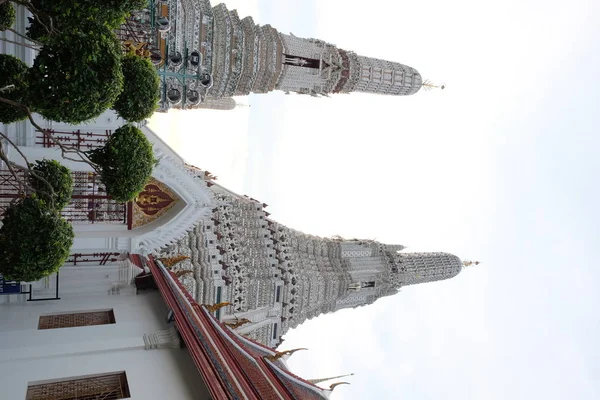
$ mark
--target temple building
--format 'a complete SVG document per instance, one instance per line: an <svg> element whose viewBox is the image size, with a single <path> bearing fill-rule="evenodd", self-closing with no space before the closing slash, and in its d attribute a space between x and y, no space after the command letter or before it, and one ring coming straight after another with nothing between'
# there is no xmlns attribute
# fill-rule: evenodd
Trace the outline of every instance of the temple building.
<svg viewBox="0 0 600 400"><path fill-rule="evenodd" d="M51 399L52 393L116 390L146 398L160 394L160 398L241 398L326 399L331 390L299 377L288 370L284 360L292 351L280 351L285 332L312 317L342 309L368 305L384 296L395 295L401 287L451 278L460 272L463 264L456 256L445 253L408 253L402 245L389 245L370 240L317 237L288 228L270 217L266 203L234 192L221 185L210 172L188 164L145 125L140 127L153 145L158 162L150 180L136 199L124 205L109 198L91 167L67 159L26 122L2 126L21 151L29 160L53 157L72 170L75 183L73 199L61 214L73 224L76 235L69 260L57 273L36 282L0 282L0 314L7 320L0 325L1 385L10 387L9 398ZM52 130L58 141L87 149L99 146L122 123L111 110L93 122L78 126L40 120L42 128ZM0 164L0 213L19 192L9 172ZM15 163L24 162L20 154L7 146L7 157ZM193 377L196 368L203 380ZM142 364L158 366L148 370Z"/></svg>
<svg viewBox="0 0 600 400"><path fill-rule="evenodd" d="M463 264L458 257L445 253L408 253L403 247L370 240L316 237L282 225L270 216L267 204L223 187L209 171L190 165L144 124L138 125L151 142L158 162L148 183L134 201L122 204L110 198L91 165L64 158L58 148L26 120L0 128L20 150L2 143L9 160L22 166L26 160L56 159L72 171L74 182L73 199L60 213L73 224L76 237L68 260L58 272L37 282L8 282L0 276L0 382L3 398L18 399L104 398L233 399L326 399L339 382L321 389L322 379L303 379L290 372L285 361L295 350L280 347L285 333L308 319L337 310L368 305L382 297L395 294L403 286L448 279L460 273ZM137 15L139 26L128 27L128 34L142 34L146 23L159 32L158 48L160 57L153 57L163 81L163 107L232 109L236 105L231 96L276 89L313 95L355 91L410 95L418 90L422 82L418 72L399 64L361 57L323 42L284 35L269 26L257 27L249 17L241 21L221 4L213 9L207 1L156 2L156 7ZM94 120L77 126L37 118L38 124L58 141L83 151L101 147L114 130L126 123L110 110ZM0 215L21 192L14 177L0 161ZM15 55L31 65L34 51L0 41L0 51ZM15 29L24 33L25 12L19 6ZM10 32L1 33L12 41L23 41Z"/></svg>
<svg viewBox="0 0 600 400"><path fill-rule="evenodd" d="M359 55L318 39L307 39L281 33L269 25L260 26L250 17L240 18L236 10L230 10L223 4L212 7L209 0L151 0L147 9L134 12L117 32L122 41L141 50L152 59L161 78L162 86L161 111L171 108L212 108L214 99L226 99L251 93L265 93L275 90L317 96L327 96L333 93L361 92L394 95L408 95L416 93L423 84L421 76L414 68L398 63Z"/></svg>

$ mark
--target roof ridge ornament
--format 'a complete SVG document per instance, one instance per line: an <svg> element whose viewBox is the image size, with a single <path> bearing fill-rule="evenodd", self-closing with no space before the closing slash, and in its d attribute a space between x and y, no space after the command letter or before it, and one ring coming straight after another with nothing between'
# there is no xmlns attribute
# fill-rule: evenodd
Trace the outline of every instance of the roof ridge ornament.
<svg viewBox="0 0 600 400"><path fill-rule="evenodd" d="M274 355L272 355L266 356L264 357L270 361L276 361L285 356L290 356L294 353L301 350L309 350L306 348L296 348L296 349L281 351L276 351Z"/></svg>
<svg viewBox="0 0 600 400"><path fill-rule="evenodd" d="M346 377L355 375L353 374L355 373L352 373L348 374L326 378L314 379L308 379L307 381L313 384L317 384L323 382L331 380Z"/></svg>

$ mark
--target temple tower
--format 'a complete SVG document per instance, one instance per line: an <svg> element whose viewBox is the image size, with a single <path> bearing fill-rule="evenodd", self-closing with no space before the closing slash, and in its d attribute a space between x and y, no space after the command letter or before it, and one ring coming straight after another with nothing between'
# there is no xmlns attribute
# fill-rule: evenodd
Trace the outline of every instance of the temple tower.
<svg viewBox="0 0 600 400"><path fill-rule="evenodd" d="M461 271L462 263L458 257L445 253L407 253L402 245L389 245L366 239L323 238L297 231L273 220L265 209L267 205L252 198L239 195L218 184L209 175L200 173L198 177L205 182L215 199L215 204L211 214L205 217L183 238L161 250L160 257L189 256L176 268L195 272L186 276L183 283L199 302L206 304L231 303L217 312L219 319L235 325L238 332L273 347L281 343L281 336L303 322L324 313L371 304L379 298L395 294L404 286L452 278Z"/></svg>
<svg viewBox="0 0 600 400"><path fill-rule="evenodd" d="M137 43L140 48L148 49L162 81L161 112L173 108L215 108L200 106L208 100L225 98L253 93L265 93L275 90L305 94L317 97L337 93L361 92L392 95L408 95L416 93L423 84L420 74L414 68L395 62L361 56L318 39L307 39L281 33L269 25L260 26L250 17L240 19L236 10L228 10L224 3L212 7L209 0L151 0L147 9L135 12L118 31L120 40ZM217 109L230 109L224 106Z"/></svg>

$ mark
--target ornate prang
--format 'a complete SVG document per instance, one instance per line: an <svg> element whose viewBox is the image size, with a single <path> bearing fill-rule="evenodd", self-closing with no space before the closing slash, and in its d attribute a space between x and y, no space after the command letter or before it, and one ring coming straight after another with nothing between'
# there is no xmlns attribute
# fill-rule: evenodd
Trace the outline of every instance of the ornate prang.
<svg viewBox="0 0 600 400"><path fill-rule="evenodd" d="M236 104L232 101L222 104L213 101L253 93L265 93L275 90L280 90L286 93L294 92L315 97L327 97L332 93L349 93L354 91L393 95L412 95L421 88L422 78L415 69L396 62L361 56L319 39L303 38L281 33L269 25L260 26L250 17L240 19L236 10L229 10L223 3L211 8L209 1L194 1L188 6L177 6L178 0L165 0L161 3L169 10L168 14L154 19L147 10L135 13L119 28L118 33L127 51L149 56L155 65L162 84L160 110L200 108L233 109Z"/></svg>
<svg viewBox="0 0 600 400"><path fill-rule="evenodd" d="M379 298L396 294L404 286L447 279L457 275L463 267L462 261L456 256L446 253L404 253L404 246L397 244L389 245L370 239L323 238L299 232L272 220L264 208L264 203L250 197L236 194L218 184L206 189L213 199L207 215L196 221L194 229L163 249L161 255L165 257L175 254L191 255L190 263L194 271L193 293L199 303L229 302L230 307L220 311L219 317L226 321L236 315L253 321L239 329L251 338L271 347L276 347L285 333L308 319L314 318L324 313L371 304ZM198 185L204 185L211 174L189 166Z"/></svg>

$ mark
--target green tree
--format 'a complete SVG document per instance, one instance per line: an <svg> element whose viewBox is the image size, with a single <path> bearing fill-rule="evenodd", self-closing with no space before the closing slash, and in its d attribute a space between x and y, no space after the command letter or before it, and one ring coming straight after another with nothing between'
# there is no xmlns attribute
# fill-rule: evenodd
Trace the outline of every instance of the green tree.
<svg viewBox="0 0 600 400"><path fill-rule="evenodd" d="M21 201L10 206L4 215L0 229L0 273L8 279L19 281L33 281L38 280L55 272L62 266L68 257L73 243L74 235L72 226L58 214L56 210L51 209L41 200L35 197L27 197Z"/></svg>
<svg viewBox="0 0 600 400"><path fill-rule="evenodd" d="M90 160L97 165L97 169L109 195L121 202L131 201L142 191L150 177L154 166L156 162L151 144L141 130L131 125L124 125L113 133L103 147L92 150L88 153Z"/></svg>
<svg viewBox="0 0 600 400"><path fill-rule="evenodd" d="M29 182L32 189L36 191L37 197L49 206L59 211L65 207L71 200L73 189L73 179L70 170L55 160L45 160L38 161L30 167L33 173L29 175ZM52 191L47 185L50 184Z"/></svg>
<svg viewBox="0 0 600 400"><path fill-rule="evenodd" d="M13 6L10 2L0 4L0 31L3 31L11 27L14 23L16 18L16 14L15 10Z"/></svg>
<svg viewBox="0 0 600 400"><path fill-rule="evenodd" d="M60 35L54 35L49 38L36 58L28 75L30 88L27 103L47 119L71 123L79 123L96 117L112 105L122 90L123 76L120 66L121 58L120 44L113 32L104 25L86 23L82 25L82 30L64 32Z"/></svg>
<svg viewBox="0 0 600 400"><path fill-rule="evenodd" d="M11 55L4 54L0 54L0 90L2 90L0 96L9 100L21 103L26 93L28 85L26 78L28 69L27 65L19 59ZM25 119L28 115L21 109L4 103L0 103L0 122L7 124Z"/></svg>
<svg viewBox="0 0 600 400"><path fill-rule="evenodd" d="M157 107L160 96L159 89L160 81L156 69L148 59L135 55L128 55L122 59L122 70L124 77L124 83L123 90L117 99L113 107L120 117L128 121L140 121L151 116Z"/></svg>
<svg viewBox="0 0 600 400"><path fill-rule="evenodd" d="M39 11L37 15L30 19L31 24L28 30L28 34L32 39L45 41L49 36L48 32L44 25L47 27L51 24L56 30L63 33L70 30L79 30L81 23L86 21L105 25L113 30L123 23L125 19L132 11L143 9L148 7L148 0L32 0L32 5Z"/></svg>

